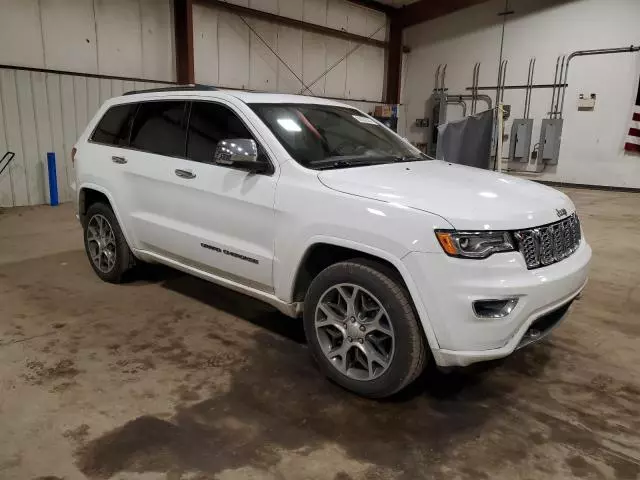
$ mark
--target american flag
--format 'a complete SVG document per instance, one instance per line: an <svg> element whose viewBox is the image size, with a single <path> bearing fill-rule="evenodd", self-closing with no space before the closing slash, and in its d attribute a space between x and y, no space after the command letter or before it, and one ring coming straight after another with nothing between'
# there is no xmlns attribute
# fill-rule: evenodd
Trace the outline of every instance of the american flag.
<svg viewBox="0 0 640 480"><path fill-rule="evenodd" d="M632 119L626 141L624 149L629 152L640 153L640 82L639 82L637 95L635 104L632 115Z"/></svg>

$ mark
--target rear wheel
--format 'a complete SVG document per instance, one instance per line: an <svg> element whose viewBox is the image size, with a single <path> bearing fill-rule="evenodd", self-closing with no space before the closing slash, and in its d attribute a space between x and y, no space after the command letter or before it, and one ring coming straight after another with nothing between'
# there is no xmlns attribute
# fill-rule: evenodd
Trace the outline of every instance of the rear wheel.
<svg viewBox="0 0 640 480"><path fill-rule="evenodd" d="M313 280L305 300L304 311L305 332L313 355L326 375L340 385L360 395L377 398L389 396L405 387L422 372L427 358L425 343L408 294L402 284L393 278L385 268L367 261L354 260L335 264L325 269Z"/></svg>
<svg viewBox="0 0 640 480"><path fill-rule="evenodd" d="M112 283L121 283L125 273L135 264L135 260L114 214L110 207L103 203L94 203L89 208L85 216L84 229L84 239L85 249L91 265L95 272L102 280Z"/></svg>

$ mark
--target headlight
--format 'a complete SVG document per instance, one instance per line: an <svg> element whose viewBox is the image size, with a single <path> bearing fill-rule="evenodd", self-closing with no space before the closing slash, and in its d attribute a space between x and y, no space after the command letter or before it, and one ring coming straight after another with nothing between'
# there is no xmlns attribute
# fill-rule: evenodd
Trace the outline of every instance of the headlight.
<svg viewBox="0 0 640 480"><path fill-rule="evenodd" d="M449 256L479 259L484 259L495 253L515 250L511 235L507 232L460 232L453 230L436 230L436 236L443 249Z"/></svg>

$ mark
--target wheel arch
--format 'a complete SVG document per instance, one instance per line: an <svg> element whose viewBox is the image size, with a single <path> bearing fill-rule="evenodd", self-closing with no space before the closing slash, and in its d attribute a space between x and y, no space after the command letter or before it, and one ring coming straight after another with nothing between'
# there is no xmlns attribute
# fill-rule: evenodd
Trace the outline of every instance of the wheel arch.
<svg viewBox="0 0 640 480"><path fill-rule="evenodd" d="M104 200L112 210L118 222L128 244L131 248L135 245L129 232L127 223L123 221L121 214L113 197L109 191L100 185L87 183L80 186L78 190L78 214L82 225L85 226L85 216L87 211L91 204L99 201Z"/></svg>
<svg viewBox="0 0 640 480"><path fill-rule="evenodd" d="M385 251L376 248L339 239L328 239L322 238L312 242L308 245L303 254L296 270L291 287L291 297L294 302L303 302L309 286L315 276L328 266L342 261L359 259L382 268L386 274L402 283L409 293L423 332L428 342L429 348L433 351L439 348L435 334L425 308L418 293L417 288L401 259Z"/></svg>

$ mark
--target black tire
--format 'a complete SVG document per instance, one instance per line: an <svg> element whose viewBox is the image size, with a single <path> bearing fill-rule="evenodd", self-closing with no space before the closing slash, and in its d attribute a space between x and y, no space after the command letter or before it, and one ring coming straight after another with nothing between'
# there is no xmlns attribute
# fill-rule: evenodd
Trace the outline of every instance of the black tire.
<svg viewBox="0 0 640 480"><path fill-rule="evenodd" d="M406 387L422 373L428 358L427 344L416 316L411 299L404 286L388 268L365 259L356 259L335 264L326 268L312 281L304 302L304 327L310 351L323 373L337 384L361 396L372 398L382 398L390 396ZM316 331L315 324L316 308L323 294L332 287L344 283L354 284L373 294L381 303L388 314L393 329L395 345L393 356L387 370L378 377L367 380L358 380L344 374L326 357Z"/></svg>
<svg viewBox="0 0 640 480"><path fill-rule="evenodd" d="M135 259L127 243L114 213L109 205L102 203L94 203L88 209L83 221L85 251L89 260L90 264L97 275L104 281L111 283L122 283L125 273L131 269L135 264ZM115 244L114 253L116 258L112 267L108 271L104 271L99 268L91 257L88 237L89 233L89 226L95 216L101 216L107 220L113 232L115 240Z"/></svg>

